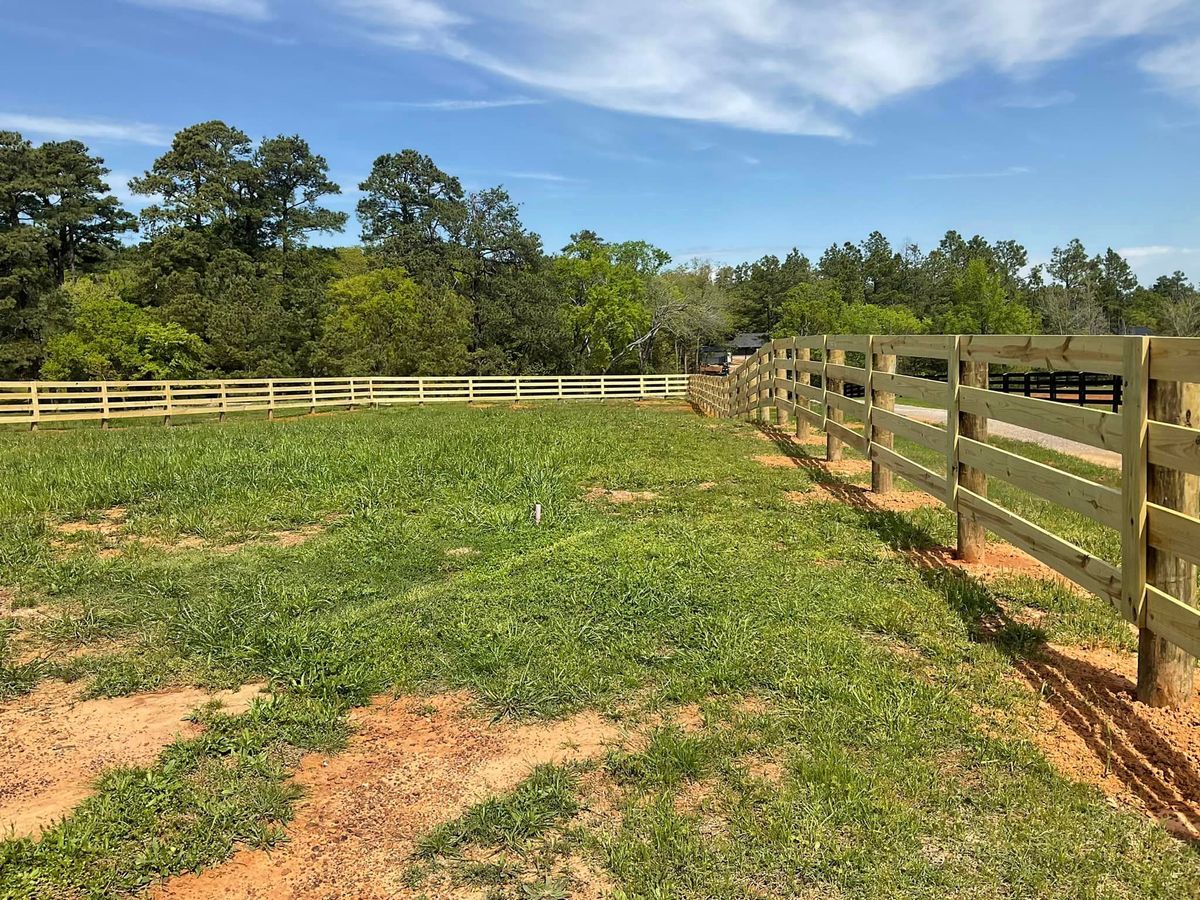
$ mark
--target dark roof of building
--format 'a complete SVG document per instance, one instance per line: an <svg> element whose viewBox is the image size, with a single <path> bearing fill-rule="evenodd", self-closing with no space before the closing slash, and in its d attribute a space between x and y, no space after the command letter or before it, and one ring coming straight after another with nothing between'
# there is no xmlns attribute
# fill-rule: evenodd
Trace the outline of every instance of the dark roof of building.
<svg viewBox="0 0 1200 900"><path fill-rule="evenodd" d="M769 334L763 333L739 333L735 335L730 344L731 348L743 348L756 349L760 347L769 340Z"/></svg>

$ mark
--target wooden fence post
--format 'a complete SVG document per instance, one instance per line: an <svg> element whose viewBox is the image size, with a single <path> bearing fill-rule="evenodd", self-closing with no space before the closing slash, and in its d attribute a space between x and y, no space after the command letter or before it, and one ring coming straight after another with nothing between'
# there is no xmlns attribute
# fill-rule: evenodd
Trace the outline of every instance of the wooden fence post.
<svg viewBox="0 0 1200 900"><path fill-rule="evenodd" d="M267 420L274 420L275 406L275 387L274 380L268 380L267 384L268 390L268 399Z"/></svg>
<svg viewBox="0 0 1200 900"><path fill-rule="evenodd" d="M317 396L316 379L310 379L309 390L309 414L311 415L315 414L317 406Z"/></svg>
<svg viewBox="0 0 1200 900"><path fill-rule="evenodd" d="M962 412L957 388L952 400L952 409L957 418L953 459L957 485L983 497L987 495L987 475L983 471L961 464L958 455L958 438L967 438L986 443L988 439L987 418ZM957 529L957 557L966 562L982 562L985 555L986 529L972 514L963 512L957 501L956 495ZM956 388L964 386L986 389L988 385L988 363L962 361L960 348L952 361L957 363L958 375Z"/></svg>
<svg viewBox="0 0 1200 900"><path fill-rule="evenodd" d="M173 406L172 390L170 382L164 383L165 399L165 414L163 417L163 426L170 426L172 422L171 414Z"/></svg>
<svg viewBox="0 0 1200 900"><path fill-rule="evenodd" d="M822 379L826 384L825 393L844 394L844 381L827 376L828 365L845 365L845 350L827 348L825 352L826 362L824 368L826 372ZM843 457L843 442L837 438L831 432L826 432L826 460L830 462L840 461ZM835 423L844 423L845 415L841 409L833 407L826 402L826 419Z"/></svg>
<svg viewBox="0 0 1200 900"><path fill-rule="evenodd" d="M811 374L806 370L801 368L799 364L809 362L812 354L809 348L800 348L795 351L794 360L797 367L795 374L795 382L806 387L811 385ZM797 413L795 417L795 431L797 438L802 440L808 437L810 428L807 416ZM802 404L806 410L810 408L808 396L797 391L793 394L794 401L797 406Z"/></svg>
<svg viewBox="0 0 1200 900"><path fill-rule="evenodd" d="M110 410L109 387L107 381L102 381L100 385L101 393L101 420L100 424L102 429L106 430L110 428Z"/></svg>
<svg viewBox="0 0 1200 900"><path fill-rule="evenodd" d="M869 424L870 441L890 450L894 445L894 437L890 431L875 425L873 414L874 409L880 409L891 412L895 410L895 393L876 389L873 376L876 371L894 375L897 364L897 356L889 354L880 354L875 352L875 336L870 339L870 373L868 381L869 412L873 413ZM893 472L876 461L872 459L872 492L885 494L893 491Z"/></svg>
<svg viewBox="0 0 1200 900"><path fill-rule="evenodd" d="M781 397L777 390L776 397L776 415L778 424L781 428L789 423L790 413L786 405L789 402L794 402L794 393L791 389L791 384L794 380L795 374L794 364L785 369L785 379L790 386L783 392ZM784 359L793 364L795 351L793 338L785 342L784 353ZM773 367L772 378L778 378L778 373ZM783 404L779 403L782 398Z"/></svg>
<svg viewBox="0 0 1200 900"><path fill-rule="evenodd" d="M1189 704L1193 695L1194 657L1145 628L1145 606L1140 602L1137 698L1153 707L1183 708ZM1153 380L1148 383L1148 417L1153 420L1192 427L1200 420L1200 385ZM1146 484L1148 500L1195 518L1200 516L1200 479L1178 470L1149 465ZM1196 567L1182 558L1145 544L1146 581L1190 606L1197 606ZM1126 404L1136 403L1137 384L1126 383Z"/></svg>
<svg viewBox="0 0 1200 900"><path fill-rule="evenodd" d="M219 383L219 403L218 422L221 423L225 422L227 409L227 383L222 379Z"/></svg>
<svg viewBox="0 0 1200 900"><path fill-rule="evenodd" d="M40 400L37 382L31 382L30 386L31 402L31 414L30 431L36 431L39 429L40 411Z"/></svg>

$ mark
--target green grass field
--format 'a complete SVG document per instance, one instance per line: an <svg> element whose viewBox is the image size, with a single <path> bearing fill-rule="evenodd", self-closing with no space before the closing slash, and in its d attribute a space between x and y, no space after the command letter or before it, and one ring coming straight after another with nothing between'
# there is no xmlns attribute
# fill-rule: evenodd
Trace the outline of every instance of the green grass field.
<svg viewBox="0 0 1200 900"><path fill-rule="evenodd" d="M954 542L952 514L942 508L892 514L786 499L818 477L805 467L765 468L753 456L779 452L752 427L653 404L548 404L525 409L409 408L285 420L0 434L0 584L39 615L0 624L0 697L13 698L45 679L82 680L90 696L119 696L181 683L224 688L266 679L274 694L237 717L206 711L204 735L169 747L152 767L111 772L70 818L41 837L0 842L0 897L109 896L224 859L236 845L268 846L280 839L297 794L286 779L302 750L339 748L349 737L345 713L376 695L467 689L497 718L551 718L589 707L612 713L702 703L707 727L693 733L666 726L650 732L644 747L593 763L622 792L616 820L601 829L580 815L580 772L540 768L518 790L429 833L413 865L439 865L466 844L503 845L518 856L543 852L548 832L590 858L626 897L1196 897L1200 856L1152 823L1057 775L1016 725L1032 716L1037 697L1011 673L1046 641L1130 648L1130 633L1101 602L1030 579L984 585L960 575L914 569L898 551ZM1104 556L1117 551L1114 534L999 487L995 497ZM113 506L126 509L120 554L102 553L110 537L94 529L62 535L55 523L101 519ZM491 885L494 896L556 896L554 887L521 880L519 873ZM657 494L623 506L585 499L593 486ZM701 780L712 800L702 817L672 800ZM780 761L778 784L754 776L745 762L754 755ZM1005 615L1024 604L1043 612L1035 628ZM287 547L278 534L307 530L310 540ZM1063 462L1083 475L1111 477L1087 463Z"/></svg>

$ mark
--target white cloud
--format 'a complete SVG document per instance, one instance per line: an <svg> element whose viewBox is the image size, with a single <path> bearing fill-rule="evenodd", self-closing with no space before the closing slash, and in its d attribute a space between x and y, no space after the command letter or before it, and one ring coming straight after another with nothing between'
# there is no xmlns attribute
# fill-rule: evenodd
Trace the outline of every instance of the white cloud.
<svg viewBox="0 0 1200 900"><path fill-rule="evenodd" d="M1132 263L1156 258L1174 256L1185 256L1200 253L1200 248L1193 248L1168 245L1150 245L1120 248L1116 251Z"/></svg>
<svg viewBox="0 0 1200 900"><path fill-rule="evenodd" d="M538 181L563 184L574 183L579 183L579 179L574 178L554 173L534 171L518 171L502 173L502 177L518 180L525 180Z"/></svg>
<svg viewBox="0 0 1200 900"><path fill-rule="evenodd" d="M986 179L1003 178L1031 173L1032 169L1025 166L1011 166L1003 169L965 172L956 172L921 174L909 176L911 180L924 180L928 181L941 180Z"/></svg>
<svg viewBox="0 0 1200 900"><path fill-rule="evenodd" d="M1167 90L1186 99L1200 103L1200 37L1167 45L1142 57L1139 63L1141 69L1157 81Z"/></svg>
<svg viewBox="0 0 1200 900"><path fill-rule="evenodd" d="M449 112L468 111L544 104L545 100L523 97L513 97L488 100L452 99L429 101L368 101L365 105L375 108L405 108Z"/></svg>
<svg viewBox="0 0 1200 900"><path fill-rule="evenodd" d="M271 18L272 12L268 0L125 0L137 5L158 8L171 8L222 15L254 21L263 21Z"/></svg>
<svg viewBox="0 0 1200 900"><path fill-rule="evenodd" d="M563 3L558 0L458 0L452 9L434 0L324 0L351 16L374 40L452 57L546 92L613 110L716 123L769 132L846 137L851 119L905 93L938 85L975 69L1022 77L1042 64L1070 56L1088 44L1147 31L1189 0L975 0L969 4L929 0L614 0Z"/></svg>
<svg viewBox="0 0 1200 900"><path fill-rule="evenodd" d="M170 136L159 126L144 123L89 119L79 119L0 112L0 129L14 130L29 135L46 138L59 139L95 140L134 143L152 146L164 146L170 143Z"/></svg>

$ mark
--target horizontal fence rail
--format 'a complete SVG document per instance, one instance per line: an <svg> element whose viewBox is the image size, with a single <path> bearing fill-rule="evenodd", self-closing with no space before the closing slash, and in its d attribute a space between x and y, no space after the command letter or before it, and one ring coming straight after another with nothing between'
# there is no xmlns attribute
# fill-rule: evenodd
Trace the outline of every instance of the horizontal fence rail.
<svg viewBox="0 0 1200 900"><path fill-rule="evenodd" d="M45 422L98 421L105 424L114 419L160 417L167 423L175 416L214 414L222 418L228 413L261 411L271 415L278 410L455 402L509 402L545 400L595 400L684 398L688 392L688 375L540 375L534 376L428 377L358 377L156 381L0 382L0 423L36 427Z"/></svg>
<svg viewBox="0 0 1200 900"><path fill-rule="evenodd" d="M826 433L826 459L838 459L847 445L872 461L872 489L886 493L897 474L958 513L960 558L982 559L986 532L997 534L1080 586L1104 599L1140 629L1139 696L1146 700L1165 679L1167 652L1153 642L1162 640L1192 656L1200 656L1200 612L1196 608L1196 567L1200 558L1200 429L1200 339L1130 336L820 335L773 340L726 376L690 376L689 398L708 415L765 420L774 409L781 424L793 416L799 435L813 428ZM1121 454L1120 487L1110 487L988 443L989 419ZM1087 517L1121 535L1120 565L1114 565L988 498L989 477ZM896 397L944 410L944 427L896 413ZM896 450L896 435L939 454L932 468ZM945 373L926 377L897 374L897 358L919 359L920 371L933 373L944 360ZM1036 375L988 373L991 364L1042 370ZM1192 660L1176 663L1187 667L1190 686Z"/></svg>

